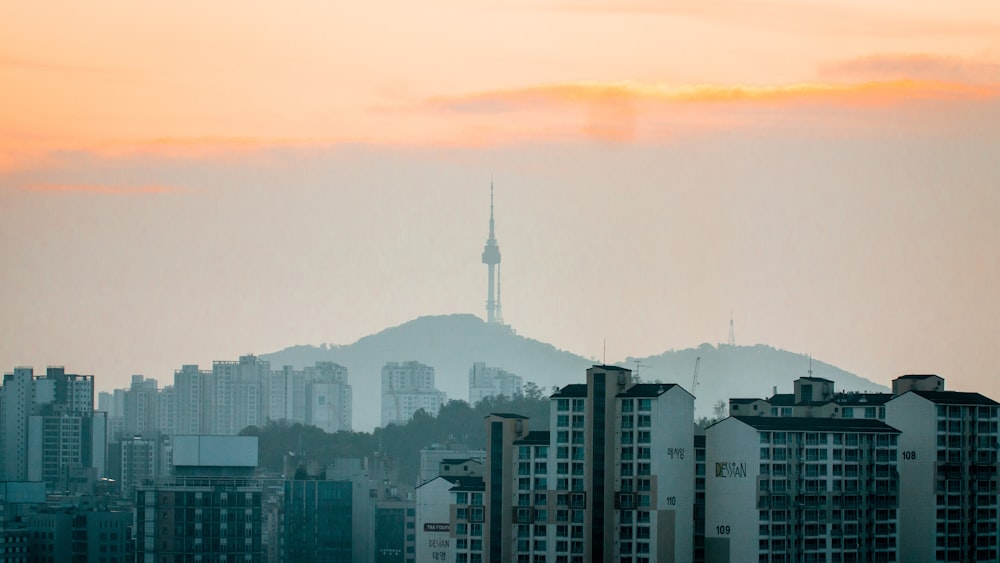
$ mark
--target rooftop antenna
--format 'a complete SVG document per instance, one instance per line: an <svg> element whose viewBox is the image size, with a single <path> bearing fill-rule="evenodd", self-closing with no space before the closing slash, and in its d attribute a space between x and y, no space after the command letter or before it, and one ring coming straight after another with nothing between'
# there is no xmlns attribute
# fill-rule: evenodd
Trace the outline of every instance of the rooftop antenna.
<svg viewBox="0 0 1000 563"><path fill-rule="evenodd" d="M812 378L813 373L812 364L812 358L810 353L808 356L809 360L809 365L808 376Z"/></svg>

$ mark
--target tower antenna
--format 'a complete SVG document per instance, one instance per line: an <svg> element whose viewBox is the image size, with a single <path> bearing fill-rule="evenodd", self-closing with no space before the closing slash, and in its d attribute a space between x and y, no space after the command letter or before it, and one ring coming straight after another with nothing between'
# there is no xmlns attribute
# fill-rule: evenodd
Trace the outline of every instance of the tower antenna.
<svg viewBox="0 0 1000 563"><path fill-rule="evenodd" d="M731 346L735 346L735 342L734 323L732 313L731 314L729 330L728 345Z"/></svg>
<svg viewBox="0 0 1000 563"><path fill-rule="evenodd" d="M494 203L494 188L491 176L490 193L490 206L489 235L482 256L482 262L488 266L488 288L486 306L488 324L503 324L500 314L499 291L499 265L501 261L501 253L495 238Z"/></svg>

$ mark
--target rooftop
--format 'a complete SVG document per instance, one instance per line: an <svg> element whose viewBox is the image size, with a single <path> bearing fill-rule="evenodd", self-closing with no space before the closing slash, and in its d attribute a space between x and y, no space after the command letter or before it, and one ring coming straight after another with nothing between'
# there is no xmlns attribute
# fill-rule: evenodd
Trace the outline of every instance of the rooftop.
<svg viewBox="0 0 1000 563"><path fill-rule="evenodd" d="M511 413L490 413L487 417L493 416L494 417L504 418L511 419L528 419L528 417L519 414Z"/></svg>
<svg viewBox="0 0 1000 563"><path fill-rule="evenodd" d="M442 459L440 463L444 464L453 465L459 465L468 462L482 463L480 461L470 458L448 458L446 459Z"/></svg>
<svg viewBox="0 0 1000 563"><path fill-rule="evenodd" d="M910 392L914 393L931 401L937 404L976 405L999 406L999 403L979 393L969 392L945 391L933 391L911 390Z"/></svg>
<svg viewBox="0 0 1000 563"><path fill-rule="evenodd" d="M672 383L640 383L632 386L622 392L617 394L617 397L657 397L676 385Z"/></svg>
<svg viewBox="0 0 1000 563"><path fill-rule="evenodd" d="M551 398L574 397L587 397L587 384L570 384L563 387L551 395Z"/></svg>
<svg viewBox="0 0 1000 563"><path fill-rule="evenodd" d="M550 442L550 435L549 431L530 431L523 437L518 439L513 442L514 445L548 445Z"/></svg>
<svg viewBox="0 0 1000 563"><path fill-rule="evenodd" d="M842 419L799 417L768 417L734 416L735 419L759 430L795 431L834 432L900 433L896 429L880 421L871 419Z"/></svg>

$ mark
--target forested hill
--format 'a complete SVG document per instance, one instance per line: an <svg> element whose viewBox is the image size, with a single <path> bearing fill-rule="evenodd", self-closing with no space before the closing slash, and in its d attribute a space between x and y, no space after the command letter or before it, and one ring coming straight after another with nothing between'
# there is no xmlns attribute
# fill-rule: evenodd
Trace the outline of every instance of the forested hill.
<svg viewBox="0 0 1000 563"><path fill-rule="evenodd" d="M530 430L548 430L549 401L538 389L530 389L528 395L512 399L502 398L485 400L473 407L464 401L452 401L443 407L436 418L419 411L407 425L392 425L369 432L342 432L328 434L315 427L298 424L270 423L262 428L249 427L241 434L259 436L260 466L269 472L282 473L284 456L291 451L326 466L332 464L335 458L373 458L376 454L399 472L399 483L415 486L420 464L419 451L434 444L465 446L470 449L485 450L485 417L492 412L514 413L528 417Z"/></svg>
<svg viewBox="0 0 1000 563"><path fill-rule="evenodd" d="M583 382L586 368L595 363L583 357L514 333L504 327L490 325L474 315L425 316L363 338L350 345L296 346L262 356L276 369L288 364L300 369L319 361L334 361L348 368L354 399L354 429L370 431L380 423L380 391L381 369L386 362L414 360L436 368L436 386L447 393L450 399L468 400L468 372L473 363L481 361L519 375L526 381L535 382L546 394L554 386ZM701 358L696 396L696 417L710 416L715 402L733 397L770 396L776 386L779 392L792 392L792 381L809 373L810 361L807 356L763 345L747 346L709 345L677 350L664 343L665 352L654 356L627 359L619 364L637 371L642 380L676 383L690 390L696 358ZM885 391L885 387L821 361L812 360L812 375L834 380L838 390ZM879 374L879 379L887 383L898 374Z"/></svg>

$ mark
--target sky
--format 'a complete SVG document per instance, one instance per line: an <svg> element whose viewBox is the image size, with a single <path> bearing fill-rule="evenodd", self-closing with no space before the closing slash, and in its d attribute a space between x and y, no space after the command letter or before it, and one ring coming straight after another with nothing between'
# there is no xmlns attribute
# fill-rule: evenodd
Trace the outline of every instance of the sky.
<svg viewBox="0 0 1000 563"><path fill-rule="evenodd" d="M262 2L99 2L71 4L41 0L0 5L0 367L64 365L69 372L95 374L99 390L127 386L131 373L169 383L179 366L267 353L295 344L345 343L423 315L485 312L486 268L479 259L487 235L490 185L494 185L504 318L518 333L597 360L615 361L726 340L732 318L737 344L766 344L812 356L882 384L905 373L940 373L952 388L1000 397L1000 8L995 1L593 1Z"/></svg>

